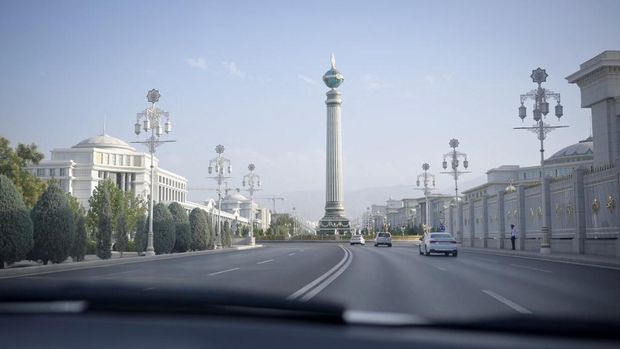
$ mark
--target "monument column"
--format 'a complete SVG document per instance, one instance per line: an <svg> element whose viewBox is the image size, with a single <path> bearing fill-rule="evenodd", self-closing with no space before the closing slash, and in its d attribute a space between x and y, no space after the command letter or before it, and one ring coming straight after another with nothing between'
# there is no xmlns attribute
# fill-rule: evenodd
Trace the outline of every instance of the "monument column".
<svg viewBox="0 0 620 349"><path fill-rule="evenodd" d="M342 101L340 92L337 89L344 79L341 73L337 70L334 56L332 54L331 61L331 69L324 74L323 80L330 89L327 93L327 98L325 102L327 107L326 157L326 195L325 214L320 222L319 229L319 233L323 234L346 233L350 232L350 223L348 219L344 217L343 188L342 155L341 126L341 105Z"/></svg>

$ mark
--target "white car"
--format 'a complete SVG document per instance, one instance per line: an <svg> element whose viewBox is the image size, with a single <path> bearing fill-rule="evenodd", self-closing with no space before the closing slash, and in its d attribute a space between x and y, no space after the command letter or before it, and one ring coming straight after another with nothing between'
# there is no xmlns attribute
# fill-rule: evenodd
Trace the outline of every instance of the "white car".
<svg viewBox="0 0 620 349"><path fill-rule="evenodd" d="M452 256L456 257L458 253L456 240L452 236L451 234L443 232L437 232L435 233L428 233L424 234L423 238L420 243L419 248L419 254L428 256L432 253L441 253L447 256L451 254Z"/></svg>
<svg viewBox="0 0 620 349"><path fill-rule="evenodd" d="M378 232L375 238L375 242L374 246L376 247L380 245L384 245L390 247L392 247L392 243L391 234L388 232Z"/></svg>
<svg viewBox="0 0 620 349"><path fill-rule="evenodd" d="M355 235L352 235L350 240L350 244L353 245L359 244L360 245L364 246L365 244L365 240L363 236L359 234Z"/></svg>

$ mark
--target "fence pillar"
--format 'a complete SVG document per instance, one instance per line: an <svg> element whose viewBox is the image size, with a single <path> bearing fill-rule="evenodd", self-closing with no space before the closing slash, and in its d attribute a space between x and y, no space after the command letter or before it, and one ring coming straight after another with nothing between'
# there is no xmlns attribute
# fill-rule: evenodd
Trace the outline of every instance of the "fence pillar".
<svg viewBox="0 0 620 349"><path fill-rule="evenodd" d="M464 228L463 219L464 219L463 214L463 202L459 200L457 208L457 239L462 245L463 243L463 233L464 231L463 226Z"/></svg>
<svg viewBox="0 0 620 349"><path fill-rule="evenodd" d="M579 166L573 174L574 191L575 223L575 229L572 249L573 253L582 254L585 252L584 245L586 234L586 224L585 209L586 205L585 201L584 182L585 168Z"/></svg>
<svg viewBox="0 0 620 349"><path fill-rule="evenodd" d="M475 247L475 205L474 201L470 199L468 203L469 207L469 225L470 245L471 247Z"/></svg>
<svg viewBox="0 0 620 349"><path fill-rule="evenodd" d="M488 195L484 193L482 200L482 226L483 232L482 241L483 239L482 246L483 248L487 248L488 246L489 232L488 220L489 216L488 211Z"/></svg>
<svg viewBox="0 0 620 349"><path fill-rule="evenodd" d="M505 191L500 189L497 193L497 209L498 225L499 245L499 249L503 249L505 242L505 222L504 205Z"/></svg>
<svg viewBox="0 0 620 349"><path fill-rule="evenodd" d="M525 200L525 188L520 184L517 188L517 208L518 212L517 213L518 217L517 222L517 228L520 234L516 248L520 250L525 250L525 243L527 235L526 230L526 223Z"/></svg>

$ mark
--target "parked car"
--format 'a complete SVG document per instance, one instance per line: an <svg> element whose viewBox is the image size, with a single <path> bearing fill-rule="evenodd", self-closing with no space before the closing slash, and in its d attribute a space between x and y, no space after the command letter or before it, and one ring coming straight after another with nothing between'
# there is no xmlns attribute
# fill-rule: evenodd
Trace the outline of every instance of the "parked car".
<svg viewBox="0 0 620 349"><path fill-rule="evenodd" d="M351 245L355 245L358 244L363 246L365 245L365 241L364 237L360 234L356 234L351 236L350 243Z"/></svg>
<svg viewBox="0 0 620 349"><path fill-rule="evenodd" d="M374 246L376 247L380 245L385 245L389 247L393 247L392 246L391 234L388 232L378 232L375 238L375 241Z"/></svg>
<svg viewBox="0 0 620 349"><path fill-rule="evenodd" d="M433 253L441 253L447 255L452 254L452 256L456 257L458 253L457 245L456 241L451 234L443 232L439 232L435 233L428 233L424 234L423 238L419 246L419 254L422 255L423 254L427 256Z"/></svg>

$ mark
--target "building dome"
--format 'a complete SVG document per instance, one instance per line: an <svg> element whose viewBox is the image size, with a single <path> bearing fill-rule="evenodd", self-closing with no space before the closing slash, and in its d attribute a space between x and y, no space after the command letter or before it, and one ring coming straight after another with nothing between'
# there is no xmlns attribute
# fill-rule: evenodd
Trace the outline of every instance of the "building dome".
<svg viewBox="0 0 620 349"><path fill-rule="evenodd" d="M546 161L545 159L545 164L551 164L564 163L584 161L588 161L593 160L593 145L592 136L586 139L577 143L566 147L557 152L550 157Z"/></svg>
<svg viewBox="0 0 620 349"><path fill-rule="evenodd" d="M244 202L249 200L238 191L236 190L237 191L233 191L225 197L223 199L223 203L232 203L236 204L239 202Z"/></svg>
<svg viewBox="0 0 620 349"><path fill-rule="evenodd" d="M92 137L83 140L72 147L73 148L111 148L131 150L136 150L128 144L122 140L105 134L96 136Z"/></svg>

